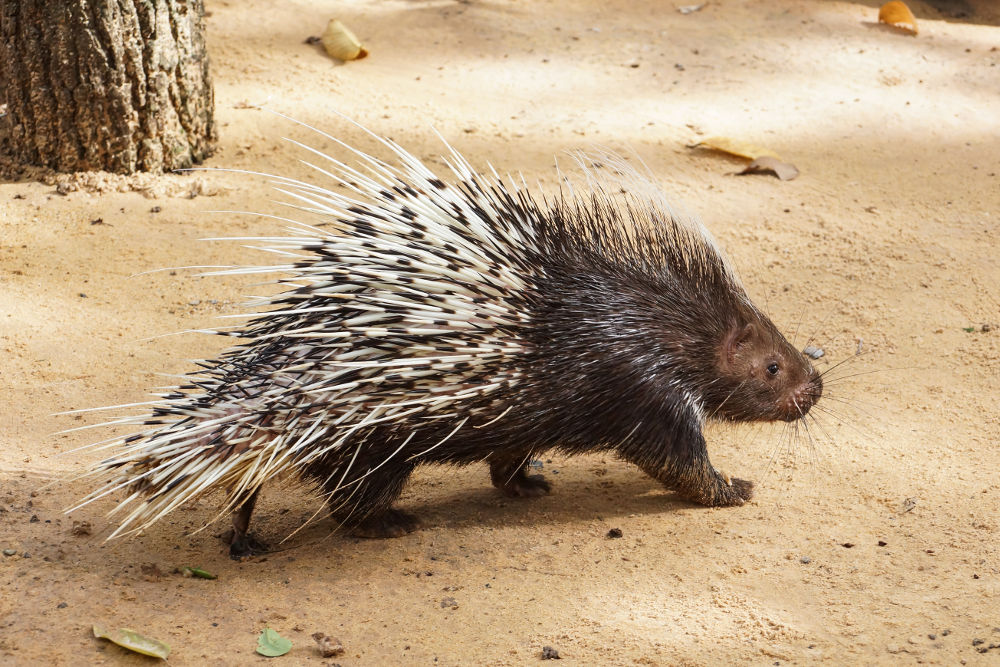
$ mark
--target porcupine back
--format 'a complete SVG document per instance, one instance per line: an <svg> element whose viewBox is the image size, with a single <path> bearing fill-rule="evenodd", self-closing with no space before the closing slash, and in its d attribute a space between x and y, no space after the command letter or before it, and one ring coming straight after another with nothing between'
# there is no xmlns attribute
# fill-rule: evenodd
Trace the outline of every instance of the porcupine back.
<svg viewBox="0 0 1000 667"><path fill-rule="evenodd" d="M288 259L282 265L239 268L218 273L284 273L282 293L252 304L257 313L238 331L219 331L240 341L152 403L151 412L127 419L145 430L100 445L116 451L92 472L104 481L81 505L123 488L130 493L113 511L128 512L112 536L139 531L182 504L214 489L227 491L222 514L240 504L267 481L289 474L312 479L342 509L378 467L437 461L461 463L484 459L534 423L537 450L563 445L572 452L572 436L561 442L560 432L573 428L570 409L562 420L547 418L562 383L571 387L578 369L554 355L544 331L563 296L640 300L652 295L674 306L676 347L705 338L706 313L749 305L744 292L707 232L695 221L673 215L651 185L621 161L604 155L596 159L617 175L598 176L609 169L587 170L587 186L575 190L566 182L557 196L536 198L510 178L478 175L454 149L445 160L452 174L448 183L393 142L382 140L399 163L390 164L357 151L357 168L298 144L321 160L312 166L332 187L273 176L278 188L300 208L322 219L322 227L288 220L287 236L248 239ZM603 321L579 332L581 343L600 346L642 331L644 316L625 306L616 321ZM687 378L688 365L664 365L661 353L632 346L635 367L670 373L677 386L709 381L705 378ZM611 293L594 276L615 277Z"/></svg>

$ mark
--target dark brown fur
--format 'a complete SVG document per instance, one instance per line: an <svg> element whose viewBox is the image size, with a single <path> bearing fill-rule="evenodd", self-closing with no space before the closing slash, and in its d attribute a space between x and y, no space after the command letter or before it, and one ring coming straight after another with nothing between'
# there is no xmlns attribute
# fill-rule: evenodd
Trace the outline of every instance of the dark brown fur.
<svg viewBox="0 0 1000 667"><path fill-rule="evenodd" d="M611 451L687 499L708 506L740 506L753 496L753 482L725 477L711 465L701 429L707 419L735 421L792 421L803 417L822 394L822 380L807 359L790 345L766 316L751 304L710 243L662 218L627 240L613 234L619 213L599 200L589 205L564 205L544 212L529 202L509 202L521 215L534 219L543 241L535 262L542 267L522 305L529 324L508 334L524 342L527 353L515 363L522 377L515 387L466 408L476 418L447 439L456 424L448 420L378 426L364 435L364 447L341 446L311 464L305 473L328 493L333 517L361 537L400 536L418 526L416 518L391 507L415 467L427 463L458 465L487 462L493 485L509 496L536 496L550 492L547 480L526 474L527 463L549 449L571 454ZM234 558L254 551L246 532L253 503L251 498L235 518ZM428 451L413 459L393 453L407 437L407 453ZM345 459L353 456L348 479L339 478Z"/></svg>

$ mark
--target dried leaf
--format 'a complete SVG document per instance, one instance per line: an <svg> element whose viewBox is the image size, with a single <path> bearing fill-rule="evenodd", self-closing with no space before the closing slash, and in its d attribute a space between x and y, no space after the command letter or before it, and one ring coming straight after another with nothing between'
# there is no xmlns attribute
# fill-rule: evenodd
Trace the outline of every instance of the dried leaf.
<svg viewBox="0 0 1000 667"><path fill-rule="evenodd" d="M364 58L368 54L352 31L351 31L338 20L332 18L320 38L325 50L330 56L343 61L349 61Z"/></svg>
<svg viewBox="0 0 1000 667"><path fill-rule="evenodd" d="M92 629L95 637L107 639L124 648L141 654L166 660L170 652L170 646L158 640L146 637L130 629L120 628L110 632L95 624Z"/></svg>
<svg viewBox="0 0 1000 667"><path fill-rule="evenodd" d="M791 180L795 178L799 175L798 169L793 165L776 158L768 156L763 156L752 161L739 175L765 173L769 173L773 174L782 180Z"/></svg>
<svg viewBox="0 0 1000 667"><path fill-rule="evenodd" d="M685 15L700 11L707 3L701 3L701 4L681 6L677 8L678 12Z"/></svg>
<svg viewBox="0 0 1000 667"><path fill-rule="evenodd" d="M727 153L733 155L753 160L763 156L768 156L780 159L778 155L768 149L752 145L748 143L726 137L711 137L700 141L691 147L702 147Z"/></svg>
<svg viewBox="0 0 1000 667"><path fill-rule="evenodd" d="M292 641L283 637L271 628L265 628L258 638L257 653L267 657L275 657L283 655L289 652L292 647Z"/></svg>
<svg viewBox="0 0 1000 667"><path fill-rule="evenodd" d="M911 11L905 3L898 0L893 0L883 5L879 10L878 21L906 31L916 35L918 31L916 20Z"/></svg>

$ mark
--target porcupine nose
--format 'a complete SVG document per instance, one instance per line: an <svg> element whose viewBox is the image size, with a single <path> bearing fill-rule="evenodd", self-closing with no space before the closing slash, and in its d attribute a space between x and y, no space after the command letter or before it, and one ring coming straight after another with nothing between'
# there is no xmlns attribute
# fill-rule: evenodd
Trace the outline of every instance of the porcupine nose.
<svg viewBox="0 0 1000 667"><path fill-rule="evenodd" d="M816 371L810 368L809 379L793 391L786 404L786 411L785 420L790 422L805 416L822 395L823 389L822 379Z"/></svg>

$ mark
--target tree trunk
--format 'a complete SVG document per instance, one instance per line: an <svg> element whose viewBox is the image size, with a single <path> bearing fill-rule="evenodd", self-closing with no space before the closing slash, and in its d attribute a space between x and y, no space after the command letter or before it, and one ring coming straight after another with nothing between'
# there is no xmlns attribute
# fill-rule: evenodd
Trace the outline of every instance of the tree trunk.
<svg viewBox="0 0 1000 667"><path fill-rule="evenodd" d="M6 132L0 146L16 164L45 166L62 172L96 170L126 173L139 171L158 172L188 167L210 156L216 139L213 115L214 102L203 32L203 0L0 0L0 104L7 103L7 116L0 119Z"/></svg>

